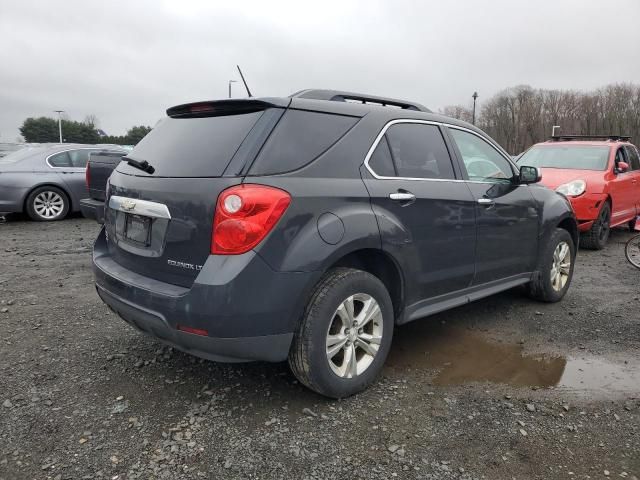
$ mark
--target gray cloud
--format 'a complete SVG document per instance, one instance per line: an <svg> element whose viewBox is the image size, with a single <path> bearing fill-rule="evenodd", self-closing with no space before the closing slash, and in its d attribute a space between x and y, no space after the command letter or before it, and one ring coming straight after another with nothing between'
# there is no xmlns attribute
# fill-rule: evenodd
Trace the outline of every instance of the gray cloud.
<svg viewBox="0 0 640 480"><path fill-rule="evenodd" d="M111 134L123 134L132 124L154 124L170 105L189 101L227 97L227 80L238 79L234 64L241 64L254 94L268 96L286 95L308 87L336 88L411 99L436 109L451 103L470 103L471 92L478 90L481 101L504 87L520 84L549 88L588 89L615 82L631 82L640 80L640 2L636 0L587 1L569 0L539 0L534 2L507 0L410 1L238 2L217 3L205 0L87 2L82 0L3 2L0 6L0 140L13 141L23 120L29 116L52 115L52 109L64 108L72 119L81 120L88 114L96 114L102 128ZM244 95L239 83L233 85L235 96Z"/></svg>

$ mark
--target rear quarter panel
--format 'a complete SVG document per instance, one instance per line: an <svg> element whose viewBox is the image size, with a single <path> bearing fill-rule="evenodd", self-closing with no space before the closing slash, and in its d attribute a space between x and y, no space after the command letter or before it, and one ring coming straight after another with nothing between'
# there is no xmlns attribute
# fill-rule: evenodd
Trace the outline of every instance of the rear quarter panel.
<svg viewBox="0 0 640 480"><path fill-rule="evenodd" d="M71 193L70 188L57 172L49 171L13 171L0 173L0 210L7 207L7 211L22 212L27 197L32 190L40 186L47 185L52 185L61 189L71 198L73 210L77 210L79 206L77 200Z"/></svg>
<svg viewBox="0 0 640 480"><path fill-rule="evenodd" d="M379 231L371 206L368 193L360 178L346 179L279 177L254 177L245 179L245 183L258 183L272 186L286 190L292 197L291 203L284 215L265 241L255 249L275 271L324 271L344 255L363 248L381 248ZM324 232L321 237L320 230Z"/></svg>

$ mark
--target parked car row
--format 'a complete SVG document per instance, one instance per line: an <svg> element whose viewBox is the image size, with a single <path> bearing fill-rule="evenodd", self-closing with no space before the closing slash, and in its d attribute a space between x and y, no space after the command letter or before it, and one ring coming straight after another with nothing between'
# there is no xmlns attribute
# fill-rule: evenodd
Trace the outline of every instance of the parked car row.
<svg viewBox="0 0 640 480"><path fill-rule="evenodd" d="M612 226L633 224L640 211L640 162L637 149L625 137L581 138L563 136L534 146L515 160L480 129L461 121L434 114L418 103L330 90L304 90L289 97L201 102L170 107L165 118L129 153L118 147L64 145L15 153L0 161L0 195L11 184L8 207L26 210L35 220L55 220L78 208L104 225L94 245L93 262L98 296L130 325L180 350L215 361L287 361L300 382L323 395L339 398L359 392L372 383L381 370L391 344L394 327L520 285L537 301L561 301L570 286L581 231L583 246L602 249Z"/></svg>

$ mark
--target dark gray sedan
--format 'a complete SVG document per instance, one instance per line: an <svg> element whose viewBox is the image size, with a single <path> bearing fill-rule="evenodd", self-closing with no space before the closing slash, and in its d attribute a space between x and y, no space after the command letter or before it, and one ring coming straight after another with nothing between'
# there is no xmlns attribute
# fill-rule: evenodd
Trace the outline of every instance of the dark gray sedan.
<svg viewBox="0 0 640 480"><path fill-rule="evenodd" d="M107 151L126 153L125 149L116 145L48 144L49 145L30 146L0 158L0 213L25 212L35 221L51 221L63 219L69 212L80 211L80 199L87 196L85 169L90 153Z"/></svg>

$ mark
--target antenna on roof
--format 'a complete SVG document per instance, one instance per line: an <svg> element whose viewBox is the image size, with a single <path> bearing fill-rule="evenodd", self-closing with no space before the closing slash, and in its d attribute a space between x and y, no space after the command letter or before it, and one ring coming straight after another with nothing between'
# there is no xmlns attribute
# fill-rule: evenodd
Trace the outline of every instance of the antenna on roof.
<svg viewBox="0 0 640 480"><path fill-rule="evenodd" d="M243 83L247 92L248 96L248 97L252 97L252 95L246 82L242 72L239 66L238 64L237 67Z"/></svg>

